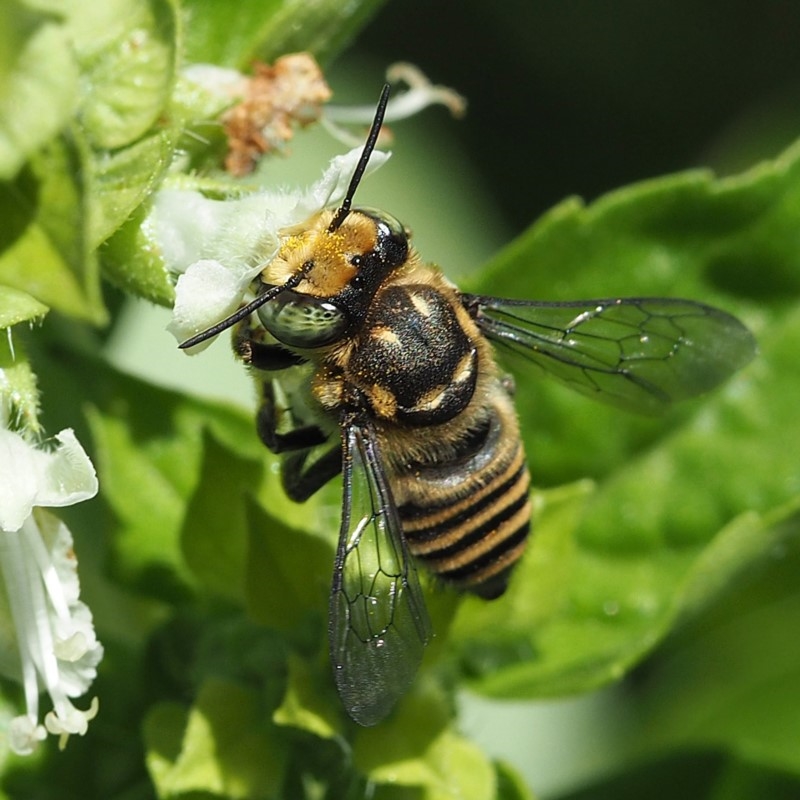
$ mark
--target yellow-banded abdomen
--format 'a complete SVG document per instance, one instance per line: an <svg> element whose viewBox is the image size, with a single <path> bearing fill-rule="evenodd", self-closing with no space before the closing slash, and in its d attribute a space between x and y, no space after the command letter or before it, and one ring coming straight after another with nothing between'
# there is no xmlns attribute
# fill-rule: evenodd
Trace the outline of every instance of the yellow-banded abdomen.
<svg viewBox="0 0 800 800"><path fill-rule="evenodd" d="M487 408L485 421L463 444L453 459L435 464L415 465L406 474L395 476L394 483L404 533L411 553L423 564L445 582L488 599L501 595L506 589L512 568L523 553L530 527L529 477L514 411L505 388L498 382Z"/></svg>

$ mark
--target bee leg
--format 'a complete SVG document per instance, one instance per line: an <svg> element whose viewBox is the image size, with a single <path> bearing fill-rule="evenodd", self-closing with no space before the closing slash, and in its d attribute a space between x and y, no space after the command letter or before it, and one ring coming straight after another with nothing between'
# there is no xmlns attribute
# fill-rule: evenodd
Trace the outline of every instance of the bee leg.
<svg viewBox="0 0 800 800"><path fill-rule="evenodd" d="M249 330L245 327L240 327L234 336L233 348L236 355L248 365L260 370L269 371L275 371L284 369L304 363L306 360L277 344L269 344L257 341L250 336Z"/></svg>
<svg viewBox="0 0 800 800"><path fill-rule="evenodd" d="M261 440L270 451L276 454L293 450L307 449L323 443L327 440L327 436L317 425L308 425L295 428L279 433L280 413L276 401L273 381L266 379L263 383L263 389L261 403L256 420L257 431ZM237 356L249 366L262 371L278 371L302 364L305 360L278 344L260 342L253 337L251 325L243 322L235 331L233 339L233 348Z"/></svg>
<svg viewBox="0 0 800 800"><path fill-rule="evenodd" d="M282 482L287 495L296 502L304 502L341 471L341 444L335 446L308 465L307 460L312 448L325 443L329 435L317 425L311 424L280 430L281 417L287 412L276 401L275 386L272 380L266 378L263 382L262 397L256 420L258 436L272 453L288 453L282 464ZM244 323L235 330L232 347L240 359L253 368L264 371L278 371L305 363L305 359L276 344L260 342L252 335L253 330L249 323Z"/></svg>
<svg viewBox="0 0 800 800"><path fill-rule="evenodd" d="M287 495L296 502L303 502L341 471L341 446L337 444L308 465L307 461L312 449L328 441L328 435L317 425L306 425L279 432L278 428L281 412L276 401L274 383L269 380L264 382L262 401L256 420L257 431L262 441L272 453L287 453L282 463L282 482Z"/></svg>
<svg viewBox="0 0 800 800"><path fill-rule="evenodd" d="M286 414L287 410L279 407L275 394L275 387L272 380L264 380L261 402L256 419L256 426L259 437L270 451L277 454L289 451L306 450L326 442L329 436L318 426L313 424L299 426L282 431L279 430L282 415Z"/></svg>
<svg viewBox="0 0 800 800"><path fill-rule="evenodd" d="M341 470L342 463L341 446L336 445L322 455L309 466L305 465L309 451L293 453L287 456L282 466L282 480L284 489L289 497L296 502L304 502L337 475Z"/></svg>

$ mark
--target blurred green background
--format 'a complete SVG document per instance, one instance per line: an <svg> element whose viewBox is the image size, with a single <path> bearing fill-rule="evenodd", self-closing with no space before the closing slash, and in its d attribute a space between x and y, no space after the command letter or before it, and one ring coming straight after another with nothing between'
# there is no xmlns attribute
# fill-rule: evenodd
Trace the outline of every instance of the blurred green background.
<svg viewBox="0 0 800 800"><path fill-rule="evenodd" d="M474 2L419 4L403 0L387 3L350 51L369 55L376 63L409 60L422 66L434 80L456 87L471 102L466 123L448 130L480 174L496 206L515 231L569 193L592 199L606 190L637 180L698 165L734 170L778 152L796 137L800 118L800 5L789 0L733 0L729 2L670 0L595 2L588 0L513 0L491 5Z"/></svg>

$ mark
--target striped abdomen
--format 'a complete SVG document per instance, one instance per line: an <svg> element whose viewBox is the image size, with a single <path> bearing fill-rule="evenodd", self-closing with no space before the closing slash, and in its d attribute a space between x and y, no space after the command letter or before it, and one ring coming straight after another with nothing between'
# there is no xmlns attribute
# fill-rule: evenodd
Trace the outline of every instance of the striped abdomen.
<svg viewBox="0 0 800 800"><path fill-rule="evenodd" d="M498 387L486 424L465 442L463 449L451 463L415 466L412 473L397 478L405 490L400 492L399 511L404 533L410 550L417 560L449 584L487 599L499 597L506 589L512 568L522 554L530 528L529 477L513 407L505 391Z"/></svg>

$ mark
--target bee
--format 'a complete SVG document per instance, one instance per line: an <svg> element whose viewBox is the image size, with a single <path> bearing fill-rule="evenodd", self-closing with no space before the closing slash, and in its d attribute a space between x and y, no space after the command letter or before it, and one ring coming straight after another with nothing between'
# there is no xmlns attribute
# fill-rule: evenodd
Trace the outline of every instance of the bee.
<svg viewBox="0 0 800 800"><path fill-rule="evenodd" d="M259 375L262 397L256 425L261 439L272 452L284 454L281 477L289 497L303 502L341 472L343 477L341 523L329 602L329 647L336 687L348 714L366 727L381 722L411 685L432 632L415 567L420 563L444 583L489 600L502 595L527 543L530 527L529 476L514 407L512 382L497 367L492 345L521 357L581 392L628 409L651 412L713 388L754 357L756 343L747 328L730 314L695 301L663 298L620 298L567 302L513 300L462 293L412 248L405 226L386 212L351 206L383 122L389 87L384 87L366 143L342 204L285 233L278 253L254 281L255 299L224 320L179 345L186 349L234 325L234 352Z"/></svg>

